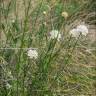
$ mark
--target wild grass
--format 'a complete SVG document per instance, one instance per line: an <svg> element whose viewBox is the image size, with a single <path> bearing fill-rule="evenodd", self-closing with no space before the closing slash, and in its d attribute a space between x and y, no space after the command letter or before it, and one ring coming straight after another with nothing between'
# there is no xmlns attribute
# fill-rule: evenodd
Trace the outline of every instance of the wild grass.
<svg viewBox="0 0 96 96"><path fill-rule="evenodd" d="M94 0L57 0L7 0L9 1L4 0L0 0L0 96L95 96L96 78L96 69L95 65L96 61L96 56L95 52L96 44L96 40L90 41L89 37L80 36L76 39L69 35L69 31L77 25L82 23L83 21L89 25L96 25L95 14L95 9L96 1ZM57 40L57 38L53 39L50 39L49 34L53 30L58 30L63 35L60 41ZM36 49L38 53L38 59L30 59L27 54L28 49ZM62 15L62 12L68 12L68 18L64 18ZM90 38L93 39L95 38Z"/></svg>

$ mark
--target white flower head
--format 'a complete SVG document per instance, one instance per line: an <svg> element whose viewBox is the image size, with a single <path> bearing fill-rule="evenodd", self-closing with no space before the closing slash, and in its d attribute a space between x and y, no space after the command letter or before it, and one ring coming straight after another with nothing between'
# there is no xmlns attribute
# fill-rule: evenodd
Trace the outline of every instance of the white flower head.
<svg viewBox="0 0 96 96"><path fill-rule="evenodd" d="M58 41L60 41L61 35L58 30L52 30L50 33L50 38L53 39L57 38Z"/></svg>
<svg viewBox="0 0 96 96"><path fill-rule="evenodd" d="M32 59L34 58L37 59L38 57L38 53L36 49L32 49L28 50L27 54L31 60Z"/></svg>
<svg viewBox="0 0 96 96"><path fill-rule="evenodd" d="M81 32L82 34L82 35L86 36L88 33L88 29L86 25L78 25L77 28L77 32Z"/></svg>
<svg viewBox="0 0 96 96"><path fill-rule="evenodd" d="M88 34L88 30L87 26L83 25L78 25L77 28L72 29L70 32L70 34L74 37L78 38L80 35L81 34L85 36Z"/></svg>

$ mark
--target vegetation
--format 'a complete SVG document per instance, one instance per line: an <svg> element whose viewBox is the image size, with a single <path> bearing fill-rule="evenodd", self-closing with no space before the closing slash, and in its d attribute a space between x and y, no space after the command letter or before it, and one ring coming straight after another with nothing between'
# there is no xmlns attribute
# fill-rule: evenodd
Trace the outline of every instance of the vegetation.
<svg viewBox="0 0 96 96"><path fill-rule="evenodd" d="M91 33L90 25L95 26L96 22L95 16L96 16L95 12L96 0L0 0L0 57L0 96L95 96L96 78L96 69L95 65L96 61L96 56L95 52L96 44L95 36L96 32L94 26L93 31L95 32ZM88 29L89 33L84 37L81 33L77 38L70 36L70 31L78 25L82 25L83 24L89 26ZM55 31L58 35L53 36ZM52 36L50 37L50 32Z"/></svg>

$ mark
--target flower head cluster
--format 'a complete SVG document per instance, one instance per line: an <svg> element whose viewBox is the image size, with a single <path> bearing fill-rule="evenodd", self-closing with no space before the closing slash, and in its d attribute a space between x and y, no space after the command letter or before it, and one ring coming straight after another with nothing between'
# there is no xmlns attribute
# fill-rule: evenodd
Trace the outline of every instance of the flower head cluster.
<svg viewBox="0 0 96 96"><path fill-rule="evenodd" d="M77 28L72 29L70 32L70 33L73 37L77 37L76 38L80 36L80 34L84 35L85 37L88 33L88 29L86 25L78 25Z"/></svg>
<svg viewBox="0 0 96 96"><path fill-rule="evenodd" d="M58 30L52 30L50 33L50 38L53 39L57 38L58 41L60 41L61 35Z"/></svg>
<svg viewBox="0 0 96 96"><path fill-rule="evenodd" d="M29 49L31 50L28 50L27 54L31 60L32 59L34 58L37 59L38 58L38 54L37 50L33 49Z"/></svg>

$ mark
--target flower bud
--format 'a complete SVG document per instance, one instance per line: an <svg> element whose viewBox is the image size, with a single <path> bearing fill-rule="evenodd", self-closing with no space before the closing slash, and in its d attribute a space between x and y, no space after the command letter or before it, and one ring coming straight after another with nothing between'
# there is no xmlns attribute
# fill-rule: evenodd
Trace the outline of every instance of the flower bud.
<svg viewBox="0 0 96 96"><path fill-rule="evenodd" d="M68 18L68 13L66 12L62 12L61 16L62 14L62 18L63 16L65 19Z"/></svg>

